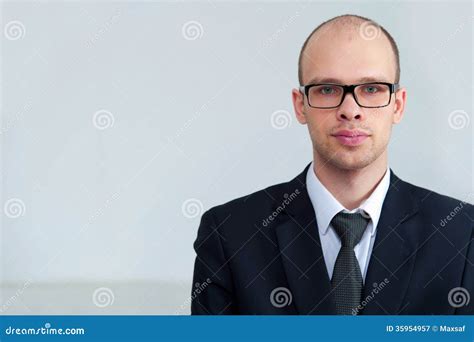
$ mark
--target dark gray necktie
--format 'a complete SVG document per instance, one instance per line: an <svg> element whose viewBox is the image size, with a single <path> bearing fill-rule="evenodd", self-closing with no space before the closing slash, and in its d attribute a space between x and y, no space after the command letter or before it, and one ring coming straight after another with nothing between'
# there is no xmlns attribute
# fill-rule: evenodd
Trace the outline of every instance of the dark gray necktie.
<svg viewBox="0 0 474 342"><path fill-rule="evenodd" d="M363 282L361 271L354 250L354 246L358 244L365 230L370 219L365 215L358 213L353 214L340 212L332 219L331 224L341 240L341 248L338 254L332 275L331 284L335 298L337 315L348 315L353 314L353 310L359 306L362 294Z"/></svg>

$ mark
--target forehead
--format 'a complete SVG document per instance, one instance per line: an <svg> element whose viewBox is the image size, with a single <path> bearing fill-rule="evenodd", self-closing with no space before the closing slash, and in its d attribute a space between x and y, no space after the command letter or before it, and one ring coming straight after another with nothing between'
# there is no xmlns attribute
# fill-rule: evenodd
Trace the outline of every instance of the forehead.
<svg viewBox="0 0 474 342"><path fill-rule="evenodd" d="M373 39L364 39L357 29L329 29L315 33L308 43L302 57L302 73L304 84L308 84L310 80L321 79L335 79L347 84L360 83L361 79L376 78L380 81L394 82L396 70L394 54L392 48L388 39L382 34Z"/></svg>

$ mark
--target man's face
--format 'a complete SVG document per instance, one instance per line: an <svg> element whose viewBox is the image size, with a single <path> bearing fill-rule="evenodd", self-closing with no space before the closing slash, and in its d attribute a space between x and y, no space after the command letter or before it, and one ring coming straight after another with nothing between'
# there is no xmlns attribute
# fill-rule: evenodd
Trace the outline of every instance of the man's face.
<svg viewBox="0 0 474 342"><path fill-rule="evenodd" d="M344 170L362 169L382 157L386 157L386 150L390 137L392 125L398 123L402 117L406 96L406 89L399 89L396 93L391 95L391 100L388 106L380 108L362 108L356 102L352 94L347 94L339 107L330 109L321 109L309 107L307 98L296 89L293 89L293 101L297 118L300 123L308 125L316 160ZM383 34L373 40L367 40L362 37L357 30L351 31L344 29L333 29L329 28L313 36L305 51L302 61L303 85L318 83L335 83L346 85L365 83L368 78L372 78L380 82L394 83L396 74L394 56L389 41ZM343 136L356 130L367 134L367 138L351 139Z"/></svg>

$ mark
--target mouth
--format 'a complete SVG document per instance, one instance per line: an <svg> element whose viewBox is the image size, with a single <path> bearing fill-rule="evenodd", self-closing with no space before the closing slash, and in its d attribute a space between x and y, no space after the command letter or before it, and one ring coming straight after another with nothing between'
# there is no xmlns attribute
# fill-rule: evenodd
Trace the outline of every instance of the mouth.
<svg viewBox="0 0 474 342"><path fill-rule="evenodd" d="M369 134L362 131L354 130L341 130L331 135L332 136L338 140L341 144L348 146L357 146L363 143L369 136Z"/></svg>

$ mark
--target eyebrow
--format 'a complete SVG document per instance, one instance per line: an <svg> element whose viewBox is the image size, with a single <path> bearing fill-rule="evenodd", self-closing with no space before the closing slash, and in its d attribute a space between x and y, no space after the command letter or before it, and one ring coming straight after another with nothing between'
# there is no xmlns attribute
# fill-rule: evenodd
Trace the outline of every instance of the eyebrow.
<svg viewBox="0 0 474 342"><path fill-rule="evenodd" d="M322 78L316 77L312 79L306 84L328 83L344 84L345 83L341 80L336 78L330 78L326 77ZM384 82L391 83L387 81L385 77L363 77L358 79L357 79L355 84L361 83L372 82Z"/></svg>

